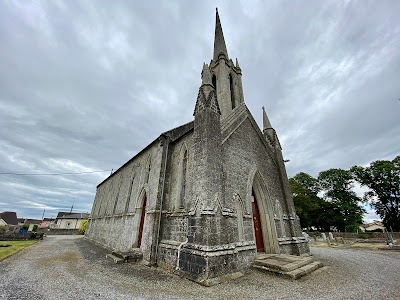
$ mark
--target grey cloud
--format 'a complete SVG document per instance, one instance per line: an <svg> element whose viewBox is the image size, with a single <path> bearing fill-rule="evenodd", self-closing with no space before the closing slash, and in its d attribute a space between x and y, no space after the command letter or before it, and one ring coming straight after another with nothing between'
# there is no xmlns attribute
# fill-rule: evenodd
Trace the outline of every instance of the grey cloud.
<svg viewBox="0 0 400 300"><path fill-rule="evenodd" d="M215 16L215 2L178 2L108 1L88 2L76 1L28 2L0 2L0 68L0 171L29 173L116 169L158 136L162 132L191 120L200 80L202 63L211 61ZM400 108L398 84L400 69L399 39L400 25L396 12L400 10L400 5L392 1L368 2L309 1L305 3L289 1L252 3L242 2L220 4L219 9L229 55L234 60L237 56L242 69L246 103L261 126L261 106L265 105L272 124L278 132L286 157L292 160L286 165L290 176L302 171L315 175L320 171L332 167L347 167L377 159L391 159L400 153L398 113ZM76 210L90 211L96 185L108 176L108 172L88 175L20 177L0 175L0 210L16 210L21 217L40 217L45 206L52 214L58 209L68 210L74 200Z"/></svg>

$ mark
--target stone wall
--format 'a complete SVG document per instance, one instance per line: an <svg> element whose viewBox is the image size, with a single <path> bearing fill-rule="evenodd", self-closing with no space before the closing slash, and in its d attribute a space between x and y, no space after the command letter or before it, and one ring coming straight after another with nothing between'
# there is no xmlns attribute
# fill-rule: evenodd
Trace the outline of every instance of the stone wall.
<svg viewBox="0 0 400 300"><path fill-rule="evenodd" d="M94 203L90 220L85 235L90 239L105 246L105 247L119 251L126 251L137 245L138 232L144 198L146 197L146 213L142 238L141 248L143 252L145 260L150 260L154 236L155 216L157 212L156 208L159 202L160 195L159 186L160 186L164 147L159 140L155 140L154 142L115 172L97 187Z"/></svg>
<svg viewBox="0 0 400 300"><path fill-rule="evenodd" d="M382 232L371 232L359 233L339 232L333 232L333 236L336 237L342 237L345 239L350 239L354 238L361 239L371 239L369 238L378 239L385 239L386 237L384 233ZM395 232L391 233L394 239L400 239L400 232ZM309 234L310 236L314 236L316 234L310 233Z"/></svg>
<svg viewBox="0 0 400 300"><path fill-rule="evenodd" d="M193 160L193 130L175 143L170 144L169 150L167 171L166 176L164 210L166 210L170 213L178 213L182 210L176 205L181 197L182 207L186 212L189 208L190 204L189 196L191 195L192 178ZM182 170L183 156L186 149L188 153L186 176L186 196L181 195L182 175Z"/></svg>
<svg viewBox="0 0 400 300"><path fill-rule="evenodd" d="M299 234L295 228L297 221L294 214L291 203L286 203L287 200L285 186L283 186L278 164L274 155L274 149L262 141L262 136L257 132L258 128L255 128L250 118L243 118L241 124L235 124L236 130L225 138L223 146L224 169L225 179L224 201L226 206L230 208L235 208L235 195L237 194L244 203L244 207L251 213L251 200L254 174L259 173L266 190L265 209L265 213L270 215L272 226L275 226L281 253L296 254L300 254L309 251L306 241L302 237L295 239ZM248 236L253 240L253 234L249 232ZM248 229L252 230L252 222ZM225 131L229 132L229 128Z"/></svg>

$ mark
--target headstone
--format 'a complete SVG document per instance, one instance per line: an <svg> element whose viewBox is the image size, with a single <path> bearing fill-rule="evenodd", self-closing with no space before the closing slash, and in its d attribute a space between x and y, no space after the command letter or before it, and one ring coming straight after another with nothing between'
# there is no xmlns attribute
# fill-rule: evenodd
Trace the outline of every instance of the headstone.
<svg viewBox="0 0 400 300"><path fill-rule="evenodd" d="M326 234L325 233L321 233L321 238L322 236L323 241L327 241Z"/></svg>
<svg viewBox="0 0 400 300"><path fill-rule="evenodd" d="M303 237L307 240L305 241L308 241L309 243L310 239L309 236L306 232L302 232Z"/></svg>
<svg viewBox="0 0 400 300"><path fill-rule="evenodd" d="M331 232L328 233L329 236L329 240L332 241L334 240L333 233Z"/></svg>

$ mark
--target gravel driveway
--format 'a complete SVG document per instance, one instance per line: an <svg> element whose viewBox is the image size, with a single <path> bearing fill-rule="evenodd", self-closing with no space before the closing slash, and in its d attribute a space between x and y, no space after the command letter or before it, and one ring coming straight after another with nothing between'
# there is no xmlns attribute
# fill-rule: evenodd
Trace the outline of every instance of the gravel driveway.
<svg viewBox="0 0 400 300"><path fill-rule="evenodd" d="M0 262L0 299L150 299L323 299L400 299L400 253L350 249L311 248L315 258L323 262L325 267L297 281L293 281L253 271L237 280L211 287L204 287L166 271L137 264L125 264L117 265L105 259L106 251L91 244L80 236L50 236L30 248Z"/></svg>

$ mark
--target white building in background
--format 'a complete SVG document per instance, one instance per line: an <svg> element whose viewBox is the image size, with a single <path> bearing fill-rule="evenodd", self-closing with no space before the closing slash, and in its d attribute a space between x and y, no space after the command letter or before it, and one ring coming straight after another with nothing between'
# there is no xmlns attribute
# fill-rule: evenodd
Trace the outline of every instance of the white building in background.
<svg viewBox="0 0 400 300"><path fill-rule="evenodd" d="M58 217L57 218L56 224L55 224L50 228L65 229L79 229L83 221L88 219L90 214L88 213L72 213L74 214L69 214Z"/></svg>
<svg viewBox="0 0 400 300"><path fill-rule="evenodd" d="M378 220L375 220L371 223L362 225L361 227L360 225L360 229L365 232L371 231L375 231L378 230L383 231L385 227L383 223L382 222Z"/></svg>

